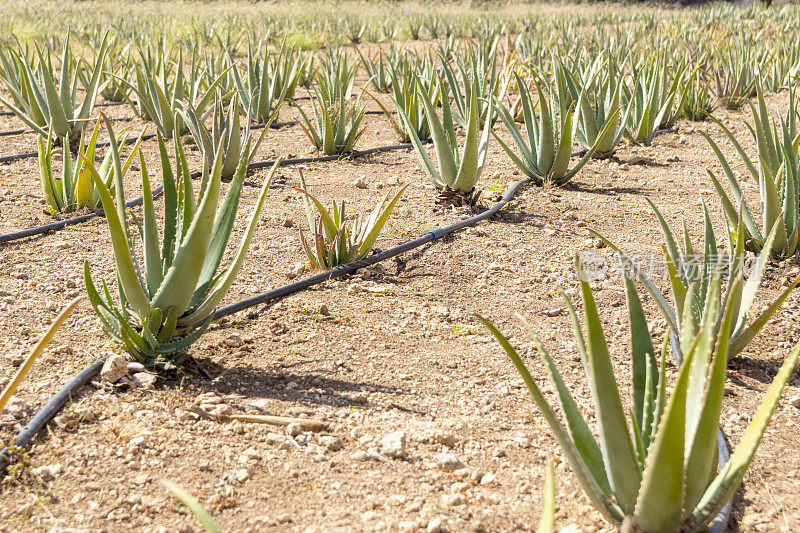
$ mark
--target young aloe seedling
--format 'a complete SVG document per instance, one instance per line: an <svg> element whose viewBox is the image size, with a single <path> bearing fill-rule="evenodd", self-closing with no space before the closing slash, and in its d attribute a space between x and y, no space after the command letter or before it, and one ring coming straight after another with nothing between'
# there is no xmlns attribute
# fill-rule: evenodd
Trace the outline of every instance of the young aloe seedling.
<svg viewBox="0 0 800 533"><path fill-rule="evenodd" d="M332 212L328 211L318 199L309 193L301 170L302 189L296 189L304 194L304 205L309 226L312 235L311 244L308 243L301 228L300 233L302 245L312 266L317 269L327 269L361 259L369 253L400 198L410 184L403 186L391 200L388 192L376 205L370 215L364 220L361 216L351 221L346 221L344 199L339 207L334 201ZM315 219L311 207L312 202L320 216Z"/></svg>

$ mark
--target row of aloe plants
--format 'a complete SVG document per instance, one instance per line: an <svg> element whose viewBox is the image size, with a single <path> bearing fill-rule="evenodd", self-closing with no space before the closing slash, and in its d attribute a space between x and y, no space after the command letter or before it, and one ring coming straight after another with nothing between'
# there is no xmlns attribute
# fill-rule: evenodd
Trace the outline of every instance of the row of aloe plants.
<svg viewBox="0 0 800 533"><path fill-rule="evenodd" d="M530 72L539 73L568 68L574 78L586 83L596 70L596 58L603 57L606 70L614 70L616 79L594 81L599 84L620 84L620 104L632 108L625 123L629 134L639 142L650 142L653 120L660 127L669 127L679 115L694 119L704 119L718 103L736 109L756 94L756 79L760 74L762 87L774 92L790 86L800 73L800 49L783 42L764 47L760 41L737 36L719 43L698 37L699 45L683 34L676 43L660 43L663 53L653 56L650 47L625 34L603 42L604 32L597 30L598 41L565 41L534 40L530 33L520 34L516 40L499 30L486 33L480 44L464 44L447 38L422 53L412 53L410 47L393 45L374 55L357 50L366 73L377 91L397 91L400 75L410 63L419 74L432 65L444 75L459 125L465 125L467 98L464 75L474 73L479 80L482 114L486 96L501 97L514 78L507 75L512 61L531 66ZM105 35L90 47L91 59L75 58L71 49L76 48L69 32L58 50L49 42L32 46L30 42L12 41L0 47L0 75L9 93L2 102L41 134L52 123L57 137L76 138L91 116L98 94L107 99L129 102L136 114L156 122L163 135L170 136L176 103L185 100L198 107L209 106L216 88L227 98L238 90L243 113L252 108L252 120L265 123L282 102L291 99L297 86L308 85L330 68L332 56L339 63L340 51L306 55L286 42L272 46L248 36L245 56L237 55L223 40L207 50L197 41L187 46L169 46L165 38L132 42ZM82 104L75 102L79 83L85 94ZM535 74L527 76L526 82L534 82ZM351 89L343 85L343 92L348 96ZM356 64L346 58L347 68Z"/></svg>

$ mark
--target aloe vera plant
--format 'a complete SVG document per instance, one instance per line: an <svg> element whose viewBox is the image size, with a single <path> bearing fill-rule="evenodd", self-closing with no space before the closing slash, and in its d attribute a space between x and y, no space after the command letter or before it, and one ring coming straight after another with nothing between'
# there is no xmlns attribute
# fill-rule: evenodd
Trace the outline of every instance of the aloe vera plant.
<svg viewBox="0 0 800 533"><path fill-rule="evenodd" d="M382 50L379 52L377 61L364 55L359 48L355 48L358 54L362 65L369 76L370 82L375 89L380 92L385 93L389 92L392 84L392 80L390 72L392 60L385 58L385 54Z"/></svg>
<svg viewBox="0 0 800 533"><path fill-rule="evenodd" d="M790 89L790 101L786 116L771 120L760 87L757 87L757 105L750 104L754 126L748 126L758 149L758 161L753 163L736 138L726 126L716 119L711 117L721 128L739 155L743 164L759 187L762 217L762 223L759 227L729 163L717 145L707 134L703 133L717 157L732 191L732 196L727 193L718 179L712 171L708 173L720 198L727 218L733 226L742 226L748 248L756 253L761 253L766 237L777 225L777 234L771 252L774 258L785 258L795 255L800 248L800 156L797 151L800 144L800 132L798 128L798 109L794 91Z"/></svg>
<svg viewBox="0 0 800 533"><path fill-rule="evenodd" d="M763 61L758 61L754 56L754 47L746 45L742 42L739 46L727 47L718 52L717 66L714 72L715 91L717 100L726 108L733 110L738 109L748 102L749 98L755 95L758 82L758 73L762 71L764 65Z"/></svg>
<svg viewBox="0 0 800 533"><path fill-rule="evenodd" d="M575 113L575 104L569 106L564 116L560 116L550 104L539 83L536 85L540 111L537 116L528 88L515 72L520 93L526 138L518 128L511 112L501 104L496 105L501 120L511 136L519 155L493 131L494 136L503 149L517 166L521 170L538 185L563 185L573 178L577 173L589 160L610 131L618 125L615 121L619 114L619 108L608 116L593 144L573 167L569 168L570 160L579 118ZM582 109L585 96L582 92L577 103L577 108Z"/></svg>
<svg viewBox="0 0 800 533"><path fill-rule="evenodd" d="M280 164L277 160L262 187L238 250L226 268L218 272L233 226L247 168L244 158L221 203L219 199L222 167L222 150L217 150L217 157L211 166L204 164L199 196L195 196L186 157L179 138L174 137L176 166L174 170L161 134L159 140L165 208L163 229L159 232L147 169L141 153L143 197L143 221L136 221L139 237L135 240L124 207L124 194L118 148L110 123L106 123L110 138L115 180L113 195L91 162L85 159L100 195L108 224L117 269L118 305L104 281L99 291L95 286L88 261L84 266L85 283L90 301L106 333L150 369L171 370L179 366L181 354L202 335L213 317L214 310L234 282L254 233L270 182ZM133 247L136 240L141 243L141 253Z"/></svg>
<svg viewBox="0 0 800 533"><path fill-rule="evenodd" d="M482 50L477 47L468 47L465 53L456 56L456 69L447 61L448 55L442 55L442 67L453 102L452 111L457 123L462 127L466 127L469 119L469 112L471 108L471 92L477 91L479 125L482 126L487 118L493 125L497 117L494 113L490 112L493 100L503 100L510 80L510 76L501 76L501 69L497 69L498 38L487 43L487 48Z"/></svg>
<svg viewBox="0 0 800 533"><path fill-rule="evenodd" d="M682 107L687 89L685 85L681 90L681 79L686 68L685 64L673 65L674 69L670 70L667 60L661 57L650 61L643 61L641 65L634 67L634 88L626 95L629 109L627 126L628 130L628 136L635 142L646 145L650 144L659 128L668 128L673 125Z"/></svg>
<svg viewBox="0 0 800 533"><path fill-rule="evenodd" d="M304 194L304 205L311 235L311 244L308 243L301 228L300 233L302 246L313 268L320 269L328 269L361 259L369 253L400 198L409 185L405 185L392 198L388 192L375 206L369 216L364 219L360 216L354 220L346 221L345 200L338 206L334 201L332 211L328 211L321 202L309 192L301 171L301 179L302 189L296 189ZM320 216L315 218L311 206L312 202Z"/></svg>
<svg viewBox="0 0 800 533"><path fill-rule="evenodd" d="M698 68L687 81L686 94L680 114L689 120L696 121L703 121L712 113L716 105L716 101L711 92L711 79L705 79L705 73Z"/></svg>
<svg viewBox="0 0 800 533"><path fill-rule="evenodd" d="M585 81L581 81L580 73L574 73L557 60L556 75L556 85L561 116L566 116L573 101L581 106L574 111L578 121L576 135L578 141L584 149L589 150L596 144L595 155L604 159L613 155L617 146L625 133L625 126L631 106L626 106L623 114L621 110L621 98L624 85L622 74L609 54L604 57L598 57L588 70ZM524 122L521 98L518 112ZM604 129L609 123L611 128ZM514 116L519 122L520 117Z"/></svg>
<svg viewBox="0 0 800 533"><path fill-rule="evenodd" d="M305 58L293 49L282 46L276 56L270 55L265 47L260 47L257 52L250 44L245 65L245 77L242 76L237 68L232 69L232 74L244 111L250 113L250 119L254 122L262 124L272 120L277 110L281 107L283 103L292 98L304 72L305 64L309 62L311 58ZM229 56L232 64L233 57Z"/></svg>
<svg viewBox="0 0 800 533"><path fill-rule="evenodd" d="M59 140L66 138L72 140L78 136L91 118L97 96L102 89L101 76L107 48L107 42L105 36L97 55L94 64L89 67L92 73L84 87L85 95L82 103L77 105L77 96L80 64L70 53L69 32L64 40L59 77L55 79L49 55L46 59L41 50L37 50L39 60L38 69L34 71L24 53L8 47L19 76L15 84L6 83L13 102L0 95L0 101L30 128L43 137L49 135Z"/></svg>
<svg viewBox="0 0 800 533"><path fill-rule="evenodd" d="M223 180L228 180L235 174L241 162L245 161L247 165L252 161L278 111L275 111L258 138L252 144L250 127L252 115L249 111L243 129L241 125L238 94L233 94L227 113L223 102L219 99L213 107L212 126L210 133L197 110L189 104L185 105L185 109L181 112L191 133L204 156L206 165L211 166L217 156L216 150L222 150L222 165L221 176Z"/></svg>
<svg viewBox="0 0 800 533"><path fill-rule="evenodd" d="M129 44L121 49L114 46L110 47L104 59L101 76L101 84L102 88L98 94L105 99L112 102L124 102L128 100L128 95L131 88L119 79L132 80L133 65L134 61L131 57L131 44ZM89 82L84 75L81 80L84 86L88 86Z"/></svg>
<svg viewBox="0 0 800 533"><path fill-rule="evenodd" d="M580 281L585 319L585 336L573 304L566 298L578 347L589 383L595 411L599 441L594 436L552 359L527 322L523 321L533 338L545 369L553 383L566 424L561 422L517 352L505 336L487 320L480 317L508 355L527 386L535 403L545 418L586 495L605 519L614 524L646 533L702 532L730 499L743 480L786 384L800 355L800 343L795 347L782 365L729 461L718 468L718 431L724 394L730 335L734 318L733 302L725 302L719 315L717 305L710 305L698 333L686 351L672 390L667 390L666 359L668 342L665 336L661 356L657 358L640 299L632 279L625 281L631 333L631 405L628 417L621 401L622 391L616 379L602 323L588 282ZM716 276L709 287L710 300L720 300L720 277Z"/></svg>
<svg viewBox="0 0 800 533"><path fill-rule="evenodd" d="M353 88L359 65L357 62L351 62L349 55L341 50L334 51L327 49L322 62L317 69L315 80L319 88L319 94L330 103L340 99L349 100L353 93Z"/></svg>
<svg viewBox="0 0 800 533"><path fill-rule="evenodd" d="M726 248L730 253L722 253L706 204L702 202L704 221L704 242L702 247L693 245L685 224L681 235L672 229L656 206L647 199L657 219L664 238L663 248L672 297L671 305L649 276L617 246L597 232L594 232L617 253L626 275L640 280L653 299L674 335L678 338L682 351L688 351L692 341L700 330L703 317L709 310L709 306L718 306L712 311L719 317L722 312L721 306L731 301L733 322L730 332L729 357L734 357L740 353L776 313L800 281L798 277L758 314L753 315L753 308L778 230L777 226L773 228L756 263L747 275L747 253L741 216L735 232L726 224ZM711 300L711 288L717 276L726 281L722 300Z"/></svg>
<svg viewBox="0 0 800 533"><path fill-rule="evenodd" d="M354 148L356 143L364 133L365 129L359 129L364 116L365 107L361 102L361 94L355 102L348 102L344 92L325 83L323 77L319 76L320 91L315 89L312 99L313 111L313 122L308 116L304 110L298 106L303 121L300 126L317 149L321 150L327 155L350 153Z"/></svg>
<svg viewBox="0 0 800 533"><path fill-rule="evenodd" d="M53 171L53 144L52 135L48 134L46 137L38 136L37 143L41 183L48 209L53 215L71 212L82 209L98 210L101 204L100 195L91 178L90 172L83 160L95 161L97 139L102 121L98 120L92 133L87 142L83 131L77 146L77 156L73 167L70 149L64 149L61 176L56 178ZM110 152L105 155L98 172L107 187L112 187L114 182L114 168L112 164L112 156ZM144 129L121 168L123 178L140 148ZM70 146L66 137L62 139L63 146ZM121 136L117 139L117 143L124 143L126 139Z"/></svg>
<svg viewBox="0 0 800 533"><path fill-rule="evenodd" d="M480 109L478 105L477 89L470 91L470 101L463 152L459 152L451 108L447 98L441 99L443 113L440 121L433 102L426 91L418 83L417 92L425 108L425 115L430 131L439 168L434 166L414 128L414 123L402 108L398 108L398 113L410 136L413 147L427 175L436 188L441 191L443 199L459 198L471 204L476 202L480 193L476 188L476 184L482 172L487 153L491 128L491 116L487 116L481 133L478 125Z"/></svg>
<svg viewBox="0 0 800 533"><path fill-rule="evenodd" d="M391 67L391 87L393 100L398 114L402 111L409 120L410 126L414 131L419 139L424 141L430 139L430 129L425 114L425 108L418 91L424 91L434 108L438 107L442 93L441 79L432 70L430 75L425 77L415 73L409 63L404 62L401 66ZM371 94L367 93L376 103L389 121L401 141L406 143L411 141L411 135L405 122L401 119L397 120L385 105Z"/></svg>
<svg viewBox="0 0 800 533"><path fill-rule="evenodd" d="M200 116L214 104L216 89L226 76L232 66L220 73L216 79L209 83L205 80L197 61L192 62L189 73L184 72L183 55L181 51L173 64L162 56L157 62L152 73L146 70L148 62L145 62L145 69L138 65L135 69L135 83L123 78L117 78L136 94L137 100L136 107L131 103L133 110L142 117L153 122L160 133L167 138L171 138L176 130L181 135L189 131L179 111L186 103L190 104Z"/></svg>

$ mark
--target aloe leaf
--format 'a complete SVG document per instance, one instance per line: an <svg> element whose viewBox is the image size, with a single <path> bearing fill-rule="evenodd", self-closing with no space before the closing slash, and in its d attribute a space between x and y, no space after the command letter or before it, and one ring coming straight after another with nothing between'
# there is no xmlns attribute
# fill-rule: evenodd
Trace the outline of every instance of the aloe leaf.
<svg viewBox="0 0 800 533"><path fill-rule="evenodd" d="M422 101L425 108L425 114L429 127L438 163L438 171L435 175L444 187L452 184L456 178L457 168L450 142L448 140L445 130L445 126L439 119L434 106L431 100L427 94L421 87L421 83L418 83L417 90L417 94ZM443 105L447 108L449 108L444 98ZM410 120L407 125L412 130ZM420 143L418 154L422 148ZM416 148L418 143L414 143Z"/></svg>
<svg viewBox="0 0 800 533"><path fill-rule="evenodd" d="M573 470L581 486L596 509L608 520L612 522L620 522L624 517L624 513L601 489L586 469L580 454L564 428L549 405L516 351L502 334L487 320L477 314L478 319L490 330L511 360L523 379L535 403L547 421L554 435Z"/></svg>
<svg viewBox="0 0 800 533"><path fill-rule="evenodd" d="M178 225L178 192L176 186L174 175L172 171L171 164L161 132L157 132L157 136L161 163L164 204L163 238L162 245L162 272L166 272L171 263L174 256L175 243L177 235L176 229Z"/></svg>
<svg viewBox="0 0 800 533"><path fill-rule="evenodd" d="M68 136L72 137L72 128L61 101L57 90L49 73L45 73L42 78L45 88L45 92L47 99L49 111L49 120L52 125L53 130L56 135L60 137Z"/></svg>
<svg viewBox="0 0 800 533"><path fill-rule="evenodd" d="M195 516L209 533L221 533L222 529L218 525L211 516L193 496L177 485L168 481L164 481L163 483L167 489L185 505Z"/></svg>
<svg viewBox="0 0 800 533"><path fill-rule="evenodd" d="M704 415L705 403L704 399L707 388L709 375L708 371L714 349L714 343L717 335L717 325L721 306L720 302L721 280L720 273L712 279L708 296L702 317L702 322L700 326L699 339L689 372L685 419L685 441L689 443L693 442L700 420ZM731 307L730 305L724 314L722 326L727 328L725 343L729 342L730 326L725 324L724 320L730 321ZM733 292L738 291L738 284L734 283Z"/></svg>
<svg viewBox="0 0 800 533"><path fill-rule="evenodd" d="M631 331L632 397L633 424L635 428L642 428L646 417L645 402L645 396L655 396L655 383L650 383L652 390L648 389L649 374L648 369L656 367L655 353L642 305L634 284L630 277L625 276L625 282Z"/></svg>
<svg viewBox="0 0 800 533"><path fill-rule="evenodd" d="M611 489L605 472L602 453L599 446L581 413L574 399L569 391L552 359L533 331L530 325L519 313L517 317L522 320L525 327L531 335L538 351L545 363L547 371L557 391L560 405L568 426L569 431L575 446L588 472L593 478L603 493L610 493Z"/></svg>
<svg viewBox="0 0 800 533"><path fill-rule="evenodd" d="M555 476L552 462L549 462L547 470L542 508L542 512L537 529L537 533L551 533L554 531L556 506L556 493Z"/></svg>
<svg viewBox="0 0 800 533"><path fill-rule="evenodd" d="M621 401L602 326L588 282L581 280L580 284L584 305L584 312L588 337L586 370L592 389L601 447L609 481L620 506L626 514L630 514L634 509L641 479L641 472L637 455L632 442L624 410ZM578 268L582 274L582 267L579 261Z"/></svg>
<svg viewBox="0 0 800 533"><path fill-rule="evenodd" d="M162 260L160 249L159 235L151 186L144 157L140 152L140 160L143 194L143 244L145 269L147 278L147 288L150 296L155 295L163 279Z"/></svg>
<svg viewBox="0 0 800 533"><path fill-rule="evenodd" d="M227 247L235 220L244 183L247 172L247 160L243 156L238 163L238 168L230 183L227 191L217 211L213 226L213 232L209 246L193 297L188 307L189 309L193 308L204 299L212 283Z"/></svg>
<svg viewBox="0 0 800 533"><path fill-rule="evenodd" d="M785 360L769 387L761 403L752 420L727 464L721 470L705 492L697 506L692 512L692 517L687 522L686 531L698 531L705 527L733 495L741 483L758 447L787 382L791 377L800 356L800 344L797 344Z"/></svg>
<svg viewBox="0 0 800 533"><path fill-rule="evenodd" d="M573 121L574 106L570 106L567 111L565 117L563 118L558 145L554 155L553 163L548 178L558 183L563 177L567 170L571 157L571 153L574 142L574 119Z"/></svg>
<svg viewBox="0 0 800 533"><path fill-rule="evenodd" d="M744 327L747 321L748 314L753 304L764 273L780 227L776 224L771 230L765 242L755 265L741 291L741 301L739 307L740 310L735 318L735 322L732 333L732 338L737 337Z"/></svg>
<svg viewBox="0 0 800 533"><path fill-rule="evenodd" d="M768 307L739 334L732 340L730 350L732 357L741 352L766 324L771 317L777 312L791 293L800 283L800 277L797 277L780 295L777 299L772 302Z"/></svg>
<svg viewBox="0 0 800 533"><path fill-rule="evenodd" d="M84 261L84 283L90 303L99 319L104 330L114 341L121 342L121 334L116 314L111 310L106 302L102 298L94 285L91 275L90 267L88 261Z"/></svg>
<svg viewBox="0 0 800 533"><path fill-rule="evenodd" d="M186 309L191 300L204 264L205 258L212 235L214 220L218 201L221 178L221 164L222 152L219 151L211 172L210 180L186 234L181 243L174 260L164 276L164 280L153 298L152 306L166 311L171 307L181 310ZM187 187L191 187L191 183L187 183Z"/></svg>
<svg viewBox="0 0 800 533"><path fill-rule="evenodd" d="M306 195L306 197L312 201L319 212L321 221L325 232L325 238L327 241L331 241L338 231L339 226L329 212L319 200L304 189L295 189Z"/></svg>
<svg viewBox="0 0 800 533"><path fill-rule="evenodd" d="M211 313L228 291L241 268L247 250L251 242L257 226L259 216L264 204L272 180L280 165L280 157L274 164L262 187L260 194L250 216L245 234L231 263L222 275L213 285L213 290L206 296L204 301L188 315L178 319L178 327L189 325ZM239 167L239 171L242 175L246 173L246 164Z"/></svg>
<svg viewBox="0 0 800 533"><path fill-rule="evenodd" d="M477 91L474 87L470 97L470 105L466 130L466 136L462 155L459 168L455 180L452 185L452 188L462 193L469 193L474 189L477 177L479 151L478 140L478 114Z"/></svg>
<svg viewBox="0 0 800 533"><path fill-rule="evenodd" d="M40 125L25 112L21 110L9 100L0 95L0 102L12 112L27 126L40 135L45 137L48 135L48 131L44 129L42 124L46 124L44 120Z"/></svg>
<svg viewBox="0 0 800 533"><path fill-rule="evenodd" d="M550 176L552 171L553 163L555 156L555 133L549 103L545 97L540 84L536 84L539 101L540 111L538 119L538 136L537 165L544 177Z"/></svg>
<svg viewBox="0 0 800 533"><path fill-rule="evenodd" d="M661 313L666 320L670 329L677 332L678 330L678 320L674 311L661 292L652 281L638 266L632 259L622 252L619 247L599 233L591 229L589 230L599 238L617 253L620 260L626 276L633 276L644 284L648 292L654 300Z"/></svg>
<svg viewBox="0 0 800 533"><path fill-rule="evenodd" d="M104 182L95 169L92 161L87 159L81 154L85 164L91 173L96 189L99 193L105 213L113 248L118 277L126 298L139 316L147 316L151 309L149 300L142 287L140 281L129 245L129 239L127 227L123 227L120 221L120 217L113 200Z"/></svg>
<svg viewBox="0 0 800 533"><path fill-rule="evenodd" d="M357 257L363 257L371 249L382 229L388 220L391 213L394 209L401 196L411 184L407 184L398 191L398 193L385 206L379 217L374 220L367 223L366 227L371 228L369 232L361 242L357 249L356 254ZM376 214L378 212L376 207Z"/></svg>
<svg viewBox="0 0 800 533"><path fill-rule="evenodd" d="M731 329L734 316L732 305L725 309L720 330L718 334L707 388L702 392L704 396L688 397L687 406L696 406L697 414L697 421L693 435L687 435L686 441L687 445L686 470L684 509L693 509L704 493L717 465L718 445L717 436L724 392L729 351ZM720 281L716 280L710 292L718 292ZM735 282L733 290L737 287L739 282ZM706 347L710 352L712 347Z"/></svg>
<svg viewBox="0 0 800 533"><path fill-rule="evenodd" d="M636 523L643 531L654 532L675 532L681 519L684 496L684 441L686 398L691 364L696 352L694 348L687 353L679 374L674 390L668 402L649 452L642 478L641 487L636 506Z"/></svg>
<svg viewBox="0 0 800 533"><path fill-rule="evenodd" d="M177 324L177 310L174 308L170 308L162 324L157 336L156 341L159 345L170 342L174 335Z"/></svg>
<svg viewBox="0 0 800 533"><path fill-rule="evenodd" d="M195 328L190 333L179 339L159 344L154 350L155 354L166 355L183 352L203 335L211 323L214 317L214 314L209 314L205 321L200 324L195 324L191 327Z"/></svg>
<svg viewBox="0 0 800 533"><path fill-rule="evenodd" d="M764 184L760 187L764 196L762 203L764 224L763 226L765 233L771 232L774 226L777 226L773 252L783 256L788 248L788 239L786 231L785 221L777 191L777 187L771 175L765 171L763 176Z"/></svg>
<svg viewBox="0 0 800 533"><path fill-rule="evenodd" d="M56 197L56 186L52 171L52 142L49 136L37 136L37 142L38 156L41 182L44 196L50 210L52 214L56 214L61 213L62 206Z"/></svg>

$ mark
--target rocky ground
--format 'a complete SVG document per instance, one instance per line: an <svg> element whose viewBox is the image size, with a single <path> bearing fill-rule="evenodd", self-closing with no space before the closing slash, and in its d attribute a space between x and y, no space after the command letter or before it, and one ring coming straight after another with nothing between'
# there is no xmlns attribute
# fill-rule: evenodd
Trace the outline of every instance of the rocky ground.
<svg viewBox="0 0 800 533"><path fill-rule="evenodd" d="M715 226L721 231L720 211L705 169L719 167L700 131L708 132L732 155L715 124L680 122L678 132L660 135L650 147L625 144L611 161L591 161L567 188L524 187L509 207L494 219L361 272L220 320L189 352L203 367L176 380L156 381L134 363L121 360L72 400L4 481L0 498L0 530L200 531L199 523L163 488L162 479L175 482L196 496L226 531L506 531L535 529L541 507L546 465L553 460L557 475L558 529L569 532L610 530L583 496L553 437L506 356L474 316L478 312L495 322L525 356L534 375L553 400L530 340L513 313L526 315L554 357L582 408L591 413L589 393L560 293L576 297L575 254L591 250L613 265L613 255L588 229L598 230L625 249L644 258L660 256L661 235L645 199L655 202L673 226L685 221L693 237L701 239L700 196L711 205ZM2 376L9 376L68 299L82 293L82 264L88 260L96 277L112 279L113 265L104 220L95 221L0 247L0 337L4 339ZM386 192L412 182L377 247L384 249L469 216L465 210L435 210L434 195L412 151L400 150L352 160L305 165L305 180L320 199L347 199L351 212L368 210ZM799 380L794 375L735 502L732 529L744 531L792 531L800 528ZM251 252L225 304L269 290L308 274L297 230L306 225L296 168L285 167L273 183ZM115 354L88 305L82 304L38 363L3 418L2 437L7 439L76 372L100 356ZM739 439L783 358L800 338L800 299L793 293L759 338L731 365L722 421L733 445ZM0 166L0 233L53 220L44 214L35 159ZM593 283L620 381L628 380L628 329L622 284L611 274ZM483 178L480 210L494 204L506 186L522 176L493 142ZM309 154L309 143L296 125L270 132L256 159ZM800 268L793 261L770 265L758 305L764 307ZM397 142L384 117L370 115L359 149ZM266 170L249 176L235 235L240 236ZM36 150L34 137L0 137L1 155ZM752 151L744 124L749 112L717 112ZM262 424L242 415L298 418L287 425ZM657 337L666 329L649 299L644 299ZM157 178L156 145L148 141L143 148ZM126 179L129 197L140 194L135 168ZM0 131L19 127L16 120L0 116ZM783 109L788 99L780 94L767 103ZM109 108L113 116L130 116L128 108ZM745 181L747 195L757 198L756 184Z"/></svg>

